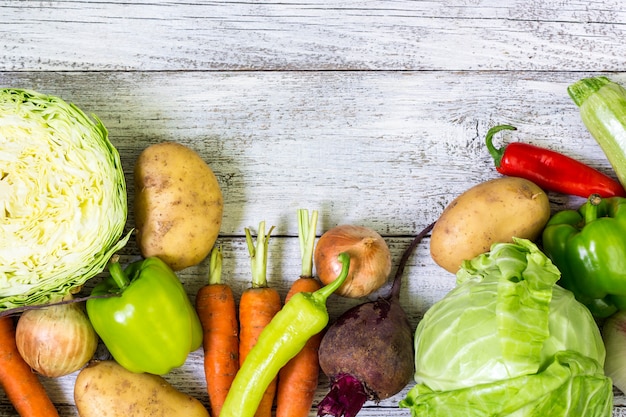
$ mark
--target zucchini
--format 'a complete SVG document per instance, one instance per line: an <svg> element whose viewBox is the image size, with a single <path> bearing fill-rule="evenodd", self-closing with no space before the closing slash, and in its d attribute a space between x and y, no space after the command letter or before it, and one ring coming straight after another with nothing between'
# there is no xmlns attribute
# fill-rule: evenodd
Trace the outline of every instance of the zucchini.
<svg viewBox="0 0 626 417"><path fill-rule="evenodd" d="M620 183L626 188L626 90L620 85L610 80L606 77L583 78L569 86L567 90L569 95L579 108L582 120L588 130L600 146L614 170Z"/></svg>

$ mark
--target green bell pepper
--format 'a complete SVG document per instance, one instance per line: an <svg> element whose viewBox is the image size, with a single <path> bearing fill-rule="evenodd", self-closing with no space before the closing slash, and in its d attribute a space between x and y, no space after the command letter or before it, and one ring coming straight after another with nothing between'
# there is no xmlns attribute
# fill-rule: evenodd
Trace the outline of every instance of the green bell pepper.
<svg viewBox="0 0 626 417"><path fill-rule="evenodd" d="M587 307L596 318L606 318L618 310L626 308L626 198L616 197L602 199L599 195L594 194L577 210L566 210L556 213L548 222L542 234L543 249L546 254L561 271L560 285L573 292L576 298Z"/></svg>
<svg viewBox="0 0 626 417"><path fill-rule="evenodd" d="M199 348L202 343L202 329L200 321L180 280L170 267L157 257L149 257L144 260L131 263L124 271L117 261L109 264L110 276L94 287L91 293L93 297L114 295L109 297L91 298L87 300L86 307L89 318L94 328L115 360L121 365L130 371L139 373L144 372L161 375L165 374L184 363L189 353Z"/></svg>

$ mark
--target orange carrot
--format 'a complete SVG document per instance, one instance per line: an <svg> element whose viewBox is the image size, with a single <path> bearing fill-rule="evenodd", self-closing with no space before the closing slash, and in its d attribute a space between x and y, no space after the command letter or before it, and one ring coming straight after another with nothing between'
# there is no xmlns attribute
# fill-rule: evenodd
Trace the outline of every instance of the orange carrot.
<svg viewBox="0 0 626 417"><path fill-rule="evenodd" d="M58 417L58 413L37 375L24 360L20 355L15 340L15 325L12 317L6 316L0 318L0 384L19 415L23 417Z"/></svg>
<svg viewBox="0 0 626 417"><path fill-rule="evenodd" d="M276 417L308 417L318 384L319 370L319 362L318 353L323 333L319 333L310 339L302 350L280 370L278 378L276 408ZM302 262L302 269L300 277L293 283L286 297L285 304L296 292L313 292L322 287L321 283L313 277L313 266L312 258L315 239L315 233L318 215L317 211L313 211L310 220L307 211L301 208L298 212L299 233Z"/></svg>
<svg viewBox="0 0 626 417"><path fill-rule="evenodd" d="M261 222L259 226L256 248L253 242L249 229L245 229L247 242L252 264L252 286L244 291L240 299L239 311L240 335L239 355L240 365L244 362L248 353L256 343L261 332L274 316L282 307L280 295L276 290L268 286L266 277L267 259L267 250L270 236L273 226L265 235L265 223ZM277 377L273 382L269 385L254 417L270 417L272 410L276 389Z"/></svg>
<svg viewBox="0 0 626 417"><path fill-rule="evenodd" d="M221 282L222 261L223 256L220 248L214 248L211 253L208 285L201 287L196 296L196 309L203 328L204 369L211 415L218 417L231 384L239 368L239 346L237 313L234 295L230 286Z"/></svg>

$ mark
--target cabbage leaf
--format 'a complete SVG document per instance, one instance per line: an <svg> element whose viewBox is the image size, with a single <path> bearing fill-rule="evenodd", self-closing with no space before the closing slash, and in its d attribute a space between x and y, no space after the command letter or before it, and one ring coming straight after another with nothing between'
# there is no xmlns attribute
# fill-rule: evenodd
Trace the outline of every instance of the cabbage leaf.
<svg viewBox="0 0 626 417"><path fill-rule="evenodd" d="M112 255L127 243L130 233L123 235L127 217L127 202L126 185L119 154L108 138L108 131L96 116L91 119L75 106L57 97L41 94L33 91L7 88L0 90L0 310L57 300L102 271Z"/></svg>
<svg viewBox="0 0 626 417"><path fill-rule="evenodd" d="M468 417L508 416L512 417L533 416L541 417L592 416L612 416L612 385L610 380L604 376L603 370L597 362L574 351L559 351L545 369L535 374L523 375L503 381L499 381L451 391L436 392L424 385L416 385L402 402L401 406L411 408L412 416L447 417L461 416Z"/></svg>
<svg viewBox="0 0 626 417"><path fill-rule="evenodd" d="M561 273L531 241L516 238L513 243L497 243L487 253L465 262L457 274L457 286L426 312L415 333L415 385L399 405L411 409L413 416L492 416L496 415L531 416L609 416L612 408L612 383L603 373L605 351L598 327L586 307L576 301L572 293L556 285Z"/></svg>

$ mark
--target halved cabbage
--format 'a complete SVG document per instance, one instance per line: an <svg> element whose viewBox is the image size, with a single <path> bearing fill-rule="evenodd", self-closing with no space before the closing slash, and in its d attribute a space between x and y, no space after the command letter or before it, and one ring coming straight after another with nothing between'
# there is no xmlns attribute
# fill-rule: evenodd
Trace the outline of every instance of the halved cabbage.
<svg viewBox="0 0 626 417"><path fill-rule="evenodd" d="M126 244L129 234L122 238L127 218L127 202L126 185L119 154L109 140L107 130L96 116L93 121L74 105L67 103L60 98L22 89L1 89L0 94L0 310L57 300L102 271L112 255Z"/></svg>

